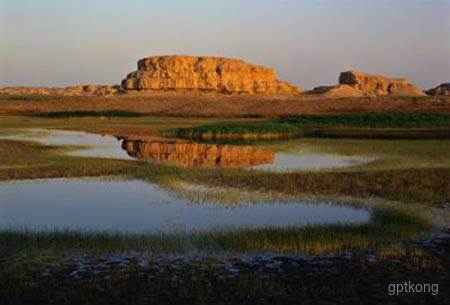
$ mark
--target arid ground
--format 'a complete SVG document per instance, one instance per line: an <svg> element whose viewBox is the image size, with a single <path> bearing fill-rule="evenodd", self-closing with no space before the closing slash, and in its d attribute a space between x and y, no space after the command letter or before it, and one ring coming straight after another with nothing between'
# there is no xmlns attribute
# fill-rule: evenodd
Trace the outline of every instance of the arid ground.
<svg viewBox="0 0 450 305"><path fill-rule="evenodd" d="M209 93L187 93L166 91L168 92L134 93L121 94L110 97L79 97L75 96L69 97L38 95L0 95L0 112L31 112L35 113L57 111L94 110L124 110L140 112L162 116L209 117L275 117L299 114L330 113L375 112L450 112L450 97L387 97L365 98L319 98L315 95L266 96L262 95L228 95Z"/></svg>

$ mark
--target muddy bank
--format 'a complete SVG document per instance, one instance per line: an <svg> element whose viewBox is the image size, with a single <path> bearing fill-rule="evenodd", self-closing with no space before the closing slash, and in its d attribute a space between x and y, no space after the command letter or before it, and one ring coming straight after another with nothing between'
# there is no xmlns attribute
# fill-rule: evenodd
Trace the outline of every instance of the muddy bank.
<svg viewBox="0 0 450 305"><path fill-rule="evenodd" d="M5 257L0 262L1 269L0 286L0 301L4 304L56 304L62 300L66 304L112 304L146 304L151 303L164 304L298 304L300 300L304 304L337 304L445 304L449 297L449 231L431 239L423 241L418 250L428 253L384 257L371 253L333 257L288 257L284 256L216 259L204 260L191 260L183 258L160 258L148 259L134 255L129 256L101 257L86 256L76 257L65 257L60 264L49 263L37 269L15 268L18 259L6 268ZM427 292L392 293L392 284L405 284L429 284L431 288Z"/></svg>

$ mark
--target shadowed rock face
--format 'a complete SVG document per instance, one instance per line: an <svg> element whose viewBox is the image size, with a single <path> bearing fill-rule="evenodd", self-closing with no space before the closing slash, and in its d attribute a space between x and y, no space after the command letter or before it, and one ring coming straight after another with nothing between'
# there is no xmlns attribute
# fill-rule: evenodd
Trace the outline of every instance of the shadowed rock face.
<svg viewBox="0 0 450 305"><path fill-rule="evenodd" d="M360 90L363 94L370 95L425 95L425 93L419 88L415 86L405 79L401 78L399 79L369 74L353 71L349 71L340 73L339 82L340 85L347 85L355 89Z"/></svg>
<svg viewBox="0 0 450 305"><path fill-rule="evenodd" d="M331 97L329 98L338 97L336 98L343 97L359 97L363 96L363 94L360 90L356 89L351 86L347 85L337 85L335 86L323 86L314 88L312 92L316 94L319 94L325 97Z"/></svg>
<svg viewBox="0 0 450 305"><path fill-rule="evenodd" d="M427 93L430 95L443 96L450 96L450 83L444 83L434 88L427 91Z"/></svg>
<svg viewBox="0 0 450 305"><path fill-rule="evenodd" d="M247 167L274 162L274 153L260 148L249 146L225 145L195 143L171 141L152 141L130 140L125 139L122 144L122 148L127 151L129 155L138 159L159 162L169 162L179 166L188 167L188 166L211 167Z"/></svg>
<svg viewBox="0 0 450 305"><path fill-rule="evenodd" d="M388 96L424 96L425 92L405 79L398 79L352 71L349 71L340 73L339 84L335 86L323 86L314 88L312 93L319 94L324 97L337 98L341 97Z"/></svg>
<svg viewBox="0 0 450 305"><path fill-rule="evenodd" d="M227 93L255 93L278 94L285 94L300 93L300 89L286 82L277 80L274 69L264 67L250 64L238 59L217 57L203 57L176 55L170 56L157 56L142 59L138 61L138 70L128 74L127 78L122 81L122 87L127 90L206 90Z"/></svg>

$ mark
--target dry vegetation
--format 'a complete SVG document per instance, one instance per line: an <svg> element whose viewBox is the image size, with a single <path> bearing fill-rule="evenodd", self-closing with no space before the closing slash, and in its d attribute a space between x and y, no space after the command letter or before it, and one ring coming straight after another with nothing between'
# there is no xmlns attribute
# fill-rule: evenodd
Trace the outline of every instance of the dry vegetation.
<svg viewBox="0 0 450 305"><path fill-rule="evenodd" d="M374 112L450 112L450 97L389 97L367 98L319 98L307 95L272 96L252 95L222 95L206 92L200 93L163 91L165 92L131 93L109 97L80 97L12 95L0 95L0 112L45 112L87 110L120 110L150 113L154 115L204 117L274 117L290 115L314 113Z"/></svg>

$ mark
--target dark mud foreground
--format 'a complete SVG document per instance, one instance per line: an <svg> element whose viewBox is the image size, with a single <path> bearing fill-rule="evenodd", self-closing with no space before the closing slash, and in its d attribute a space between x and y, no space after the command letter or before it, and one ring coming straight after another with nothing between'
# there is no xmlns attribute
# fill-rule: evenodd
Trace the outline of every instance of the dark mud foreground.
<svg viewBox="0 0 450 305"><path fill-rule="evenodd" d="M45 262L26 262L3 255L1 260L0 289L0 305L13 304L445 304L450 298L450 230L446 230L429 239L422 240L411 245L416 250L406 255L383 256L370 253L346 254L335 257L265 257L213 259L147 258L141 255L134 255L107 257L87 256L69 256L59 263ZM389 284L405 284L438 284L438 293L400 292L391 296Z"/></svg>

